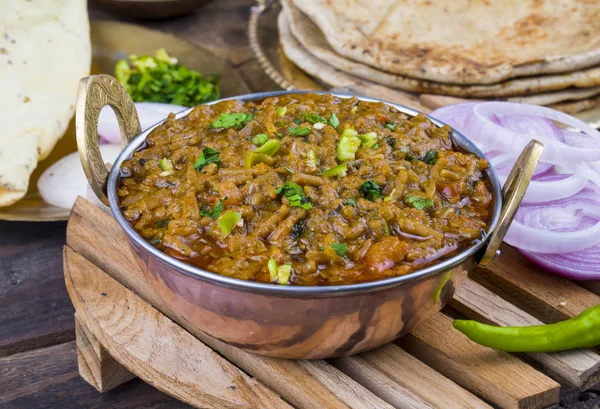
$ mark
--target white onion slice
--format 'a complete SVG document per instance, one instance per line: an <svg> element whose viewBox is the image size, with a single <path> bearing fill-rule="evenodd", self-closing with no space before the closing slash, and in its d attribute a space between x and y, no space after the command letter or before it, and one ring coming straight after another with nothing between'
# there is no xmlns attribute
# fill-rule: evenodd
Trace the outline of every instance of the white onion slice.
<svg viewBox="0 0 600 409"><path fill-rule="evenodd" d="M52 205L63 208L70 209L79 195L98 203L100 202L96 199L95 201L95 195L89 193L88 188L89 185L82 168L78 152L74 152L62 158L51 166L43 173L38 181L38 189L44 201ZM112 163L117 157L121 151L120 145L100 145L100 151L105 162Z"/></svg>
<svg viewBox="0 0 600 409"><path fill-rule="evenodd" d="M171 113L177 113L188 108L182 106L158 103L139 102L135 104L141 124L142 131L163 120ZM109 106L105 106L100 113L98 121L98 132L101 138L113 144L121 144L121 139L120 132L116 116L113 110Z"/></svg>
<svg viewBox="0 0 600 409"><path fill-rule="evenodd" d="M589 178L582 172L577 172L569 175L565 174L546 174L530 182L524 197L522 203L540 203L567 198L581 191L587 185ZM506 184L507 176L503 174L498 176L502 185Z"/></svg>
<svg viewBox="0 0 600 409"><path fill-rule="evenodd" d="M564 277L575 280L598 280L600 275L600 245L595 246L581 251L561 254L548 254L534 253L520 250L526 258L548 270Z"/></svg>

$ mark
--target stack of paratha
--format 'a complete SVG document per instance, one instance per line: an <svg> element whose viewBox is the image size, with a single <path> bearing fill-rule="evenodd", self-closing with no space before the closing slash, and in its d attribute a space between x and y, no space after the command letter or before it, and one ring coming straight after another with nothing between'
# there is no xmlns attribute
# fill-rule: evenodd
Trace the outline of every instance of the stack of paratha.
<svg viewBox="0 0 600 409"><path fill-rule="evenodd" d="M39 0L33 1L11 0L0 0L0 206L7 206L22 198L27 190L30 176L39 161L47 157L57 141L64 133L74 112L78 81L89 73L91 61L91 49L86 0Z"/></svg>
<svg viewBox="0 0 600 409"><path fill-rule="evenodd" d="M331 87L363 85L374 83L412 93L427 93L479 99L498 99L552 106L572 112L600 105L600 0L543 0L493 1L451 0L436 1L412 0L283 0L283 10L279 17L280 40L286 56L303 70Z"/></svg>

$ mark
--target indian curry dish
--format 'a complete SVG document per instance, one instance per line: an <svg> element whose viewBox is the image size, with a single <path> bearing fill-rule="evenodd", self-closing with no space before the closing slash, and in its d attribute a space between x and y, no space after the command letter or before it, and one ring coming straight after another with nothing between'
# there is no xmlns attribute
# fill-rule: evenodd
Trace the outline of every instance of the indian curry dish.
<svg viewBox="0 0 600 409"><path fill-rule="evenodd" d="M196 107L185 117L177 120L173 114L148 135L145 146L122 164L118 193L123 214L139 234L162 251L182 261L228 277L284 285L336 285L370 281L406 274L453 255L482 238L488 226L494 200L485 170L489 166L485 160L452 145L449 126L438 127L423 115L411 117L386 104L318 94L289 94L250 102L232 100Z"/></svg>

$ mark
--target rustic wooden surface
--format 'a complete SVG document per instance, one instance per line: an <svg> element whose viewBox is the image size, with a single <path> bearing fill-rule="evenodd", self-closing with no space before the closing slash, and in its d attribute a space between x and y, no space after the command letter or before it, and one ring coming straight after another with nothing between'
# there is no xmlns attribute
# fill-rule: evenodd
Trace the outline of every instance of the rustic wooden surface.
<svg viewBox="0 0 600 409"><path fill-rule="evenodd" d="M0 408L151 408L158 409L191 407L166 395L139 379L134 379L102 395L79 376L75 343L74 311L66 291L62 268L62 248L65 242L66 223L34 223L0 222ZM253 92L279 89L262 71L252 55L247 43L246 26L252 0L218 0L207 5L190 15L166 21L139 24L175 34L208 49L230 63L240 74ZM577 285L568 286L566 305L554 298L538 306L537 318L543 321L551 319L571 316L578 307L594 300L577 301ZM566 394L560 406L576 409L597 407L600 401L600 391L591 390L584 393ZM498 274L493 283L511 294L511 278ZM400 391L404 386L400 383L408 380L391 372L385 381ZM352 372L354 363L350 360L336 366L343 371ZM113 19L112 16L96 11L92 5L91 14L93 18ZM395 364L374 356L370 365ZM425 397L414 397L415 401L435 401L436 395ZM516 294L512 294L517 298L525 294Z"/></svg>

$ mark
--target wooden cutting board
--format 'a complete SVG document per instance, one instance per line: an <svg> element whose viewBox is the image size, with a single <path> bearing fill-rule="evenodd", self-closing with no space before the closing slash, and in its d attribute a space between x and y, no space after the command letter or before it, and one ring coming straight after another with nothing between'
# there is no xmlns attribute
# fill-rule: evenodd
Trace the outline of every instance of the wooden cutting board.
<svg viewBox="0 0 600 409"><path fill-rule="evenodd" d="M356 356L331 360L299 361L276 359L255 355L227 345L189 326L170 306L163 302L145 281L122 231L112 217L80 198L73 209L67 230L67 244L64 250L64 271L68 292L76 309L78 354L80 375L100 391L106 391L136 376L165 392L196 407L235 408L487 408L491 406L507 408L544 408L558 403L560 387L585 389L600 381L600 357L593 349L551 354L532 354L517 356L489 349L473 343L452 328L450 316L459 313L467 317L503 325L527 325L571 317L589 306L600 303L600 297L570 281L541 273L507 245L503 256L485 269L476 270L455 295L449 307L421 324L410 334L395 343Z"/></svg>

